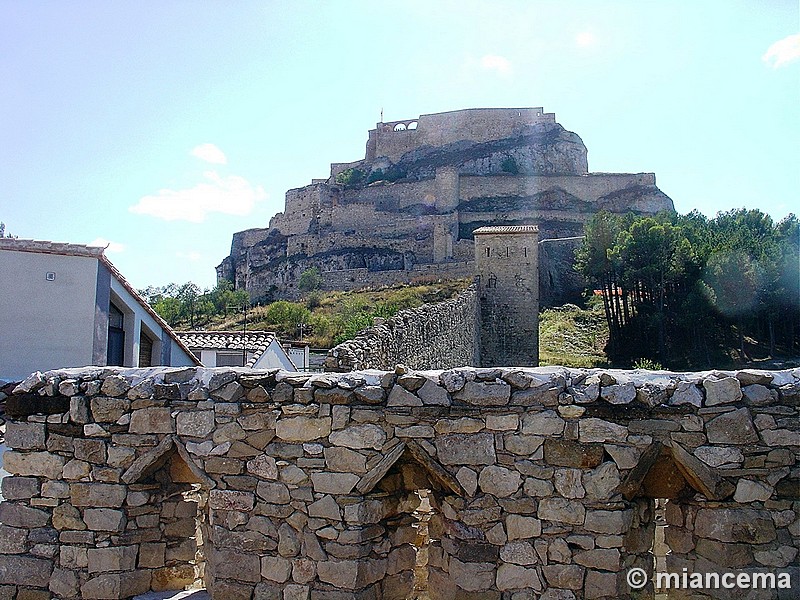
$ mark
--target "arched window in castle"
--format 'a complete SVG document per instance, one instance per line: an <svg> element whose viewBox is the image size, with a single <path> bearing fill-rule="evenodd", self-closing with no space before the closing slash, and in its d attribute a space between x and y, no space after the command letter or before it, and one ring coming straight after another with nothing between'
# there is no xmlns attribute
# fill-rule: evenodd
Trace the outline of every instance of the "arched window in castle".
<svg viewBox="0 0 800 600"><path fill-rule="evenodd" d="M399 123L394 126L394 131L405 131L407 128L405 124L403 123Z"/></svg>
<svg viewBox="0 0 800 600"><path fill-rule="evenodd" d="M488 288L496 288L497 286L497 277L493 274L495 273L490 273L488 280Z"/></svg>
<svg viewBox="0 0 800 600"><path fill-rule="evenodd" d="M489 257L490 257L491 253L491 251L490 247L487 247L485 248L486 252L486 256Z"/></svg>
<svg viewBox="0 0 800 600"><path fill-rule="evenodd" d="M414 130L417 128L418 124L418 122L416 121L412 121L412 122L408 124L407 129L410 130Z"/></svg>

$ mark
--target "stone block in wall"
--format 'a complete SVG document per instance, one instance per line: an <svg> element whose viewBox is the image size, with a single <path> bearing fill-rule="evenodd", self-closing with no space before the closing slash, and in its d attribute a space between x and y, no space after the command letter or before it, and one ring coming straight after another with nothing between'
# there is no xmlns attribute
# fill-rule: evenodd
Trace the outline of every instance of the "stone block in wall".
<svg viewBox="0 0 800 600"><path fill-rule="evenodd" d="M319 473L311 473L311 479L315 492L326 494L333 494L337 495L350 493L359 480L359 476L352 473L324 472Z"/></svg>
<svg viewBox="0 0 800 600"><path fill-rule="evenodd" d="M612 573L595 570L588 570L585 575L584 596L585 600L593 600L601 598L616 598L620 596L620 590L618 584L618 577L616 573ZM625 586L626 591L630 589L626 584Z"/></svg>
<svg viewBox="0 0 800 600"><path fill-rule="evenodd" d="M15 422L11 421L6 425L5 440L6 445L17 450L43 450L46 448L45 435L45 423L35 423Z"/></svg>
<svg viewBox="0 0 800 600"><path fill-rule="evenodd" d="M24 587L19 589L16 596L17 600L52 600L48 590L35 589L27 587Z"/></svg>
<svg viewBox="0 0 800 600"><path fill-rule="evenodd" d="M217 510L233 510L248 511L253 510L253 506L255 502L255 497L252 492L245 492L237 490L212 490L209 494L209 507Z"/></svg>
<svg viewBox="0 0 800 600"><path fill-rule="evenodd" d="M153 543L144 543L139 546L138 565L141 568L159 568L165 566L165 560L166 542L155 542Z"/></svg>
<svg viewBox="0 0 800 600"><path fill-rule="evenodd" d="M278 556L263 556L261 559L261 574L264 578L277 583L284 583L290 578L292 569L292 564L290 560L286 558Z"/></svg>
<svg viewBox="0 0 800 600"><path fill-rule="evenodd" d="M134 410L131 414L131 420L129 426L129 432L133 434L162 434L175 432L175 424L169 408L153 407Z"/></svg>
<svg viewBox="0 0 800 600"><path fill-rule="evenodd" d="M122 507L127 495L127 488L123 485L100 483L72 483L70 486L70 501L73 506L78 507L117 508Z"/></svg>
<svg viewBox="0 0 800 600"><path fill-rule="evenodd" d="M554 410L545 410L545 411L534 413L528 413L523 416L522 425L522 432L526 434L549 436L557 436L563 433L565 425L565 421Z"/></svg>
<svg viewBox="0 0 800 600"><path fill-rule="evenodd" d="M487 382L467 381L462 389L453 394L453 398L465 403L475 406L503 406L508 404L511 393L511 386L505 383L491 383Z"/></svg>
<svg viewBox="0 0 800 600"><path fill-rule="evenodd" d="M541 591L543 586L536 568L527 567L513 564L500 564L497 569L496 582L497 589L503 591L523 588Z"/></svg>
<svg viewBox="0 0 800 600"><path fill-rule="evenodd" d="M694 534L699 537L712 539L723 542L737 542L753 544L761 544L770 542L777 538L773 519L768 511L736 507L738 508L703 508L698 511L694 521Z"/></svg>
<svg viewBox="0 0 800 600"><path fill-rule="evenodd" d="M189 586L195 581L196 575L194 566L190 564L180 564L157 569L152 572L151 583L151 589L154 591L161 591L181 589Z"/></svg>
<svg viewBox="0 0 800 600"><path fill-rule="evenodd" d="M628 434L628 429L624 426L597 418L584 418L579 423L579 441L584 443L601 442L625 442Z"/></svg>
<svg viewBox="0 0 800 600"><path fill-rule="evenodd" d="M362 454L346 447L331 446L324 449L325 464L329 470L359 474L366 473L367 469L366 464L366 457Z"/></svg>
<svg viewBox="0 0 800 600"><path fill-rule="evenodd" d="M226 549L213 549L210 554L207 568L217 579L232 579L241 582L248 582L257 583L261 581L261 563L259 557L251 553L244 553Z"/></svg>
<svg viewBox="0 0 800 600"><path fill-rule="evenodd" d="M496 497L507 497L513 495L519 488L522 482L520 474L505 467L492 465L484 467L481 471L478 480L481 490Z"/></svg>
<svg viewBox="0 0 800 600"><path fill-rule="evenodd" d="M584 525L584 520L587 516L586 509L581 501L557 497L552 497L548 498L544 498L540 501L538 515L540 519L558 523L564 523L576 525Z"/></svg>
<svg viewBox="0 0 800 600"><path fill-rule="evenodd" d="M506 526L507 538L509 541L535 538L541 535L542 525L540 518L511 514L506 517Z"/></svg>
<svg viewBox="0 0 800 600"><path fill-rule="evenodd" d="M47 479L60 479L65 461L63 457L46 452L38 452L22 453L10 450L3 454L3 465L4 469L13 475L43 477Z"/></svg>
<svg viewBox="0 0 800 600"><path fill-rule="evenodd" d="M26 585L45 588L49 585L49 580L54 566L52 561L28 556L10 555L0 555L0 585L4 584L17 585Z"/></svg>
<svg viewBox="0 0 800 600"><path fill-rule="evenodd" d="M588 510L585 517L584 528L594 533L611 534L623 534L627 532L631 525L632 519L632 510L626 510L608 511L604 510Z"/></svg>
<svg viewBox="0 0 800 600"><path fill-rule="evenodd" d="M181 436L204 438L214 430L215 424L214 411L210 410L203 411L182 412L177 415L176 424L177 434Z"/></svg>
<svg viewBox="0 0 800 600"><path fill-rule="evenodd" d="M25 552L27 548L28 528L17 528L5 525L0 525L0 554L20 554Z"/></svg>
<svg viewBox="0 0 800 600"><path fill-rule="evenodd" d="M759 439L747 408L742 408L722 414L710 420L706 425L706 429L709 442L713 444L729 444L740 445L758 443Z"/></svg>
<svg viewBox="0 0 800 600"><path fill-rule="evenodd" d="M696 548L697 555L704 557L729 569L740 569L753 563L753 554L751 548L748 544L724 543L718 541L700 538L697 543Z"/></svg>
<svg viewBox="0 0 800 600"><path fill-rule="evenodd" d="M87 552L88 564L88 573L99 573L119 571L128 571L133 570L136 566L136 561L138 550L138 546L123 546L119 547L99 548L89 548Z"/></svg>
<svg viewBox="0 0 800 600"><path fill-rule="evenodd" d="M714 379L708 378L703 381L703 386L706 393L705 406L713 406L723 404L735 403L742 399L742 392L739 380L734 377L724 377L720 379Z"/></svg>
<svg viewBox="0 0 800 600"><path fill-rule="evenodd" d="M2 495L6 501L29 499L39 493L39 480L36 478L15 476L17 477L6 477L2 479Z"/></svg>
<svg viewBox="0 0 800 600"><path fill-rule="evenodd" d="M279 419L276 424L276 436L282 440L289 442L307 442L328 436L331 432L331 417L313 418L301 416L297 417Z"/></svg>
<svg viewBox="0 0 800 600"><path fill-rule="evenodd" d="M490 433L480 433L472 435L464 434L456 434L441 436L435 440L438 459L443 465L454 465L458 464L469 465L488 465L496 463L496 457L494 441L494 435Z"/></svg>
<svg viewBox="0 0 800 600"><path fill-rule="evenodd" d="M97 464L105 464L107 459L106 445L105 441L92 439L74 439L74 455L76 459Z"/></svg>
<svg viewBox="0 0 800 600"><path fill-rule="evenodd" d="M69 569L57 568L53 571L49 586L49 590L57 598L75 598L78 594L79 581L78 574L74 571Z"/></svg>
<svg viewBox="0 0 800 600"><path fill-rule="evenodd" d="M151 575L149 571L135 571L123 573L105 573L86 581L81 587L81 597L85 600L123 599L144 593L150 589L150 583Z"/></svg>
<svg viewBox="0 0 800 600"><path fill-rule="evenodd" d="M559 564L542 566L542 569L545 579L551 590L557 588L564 590L582 590L584 583L584 579L585 569L578 565L570 565ZM570 598L574 599L575 595L564 595L563 598ZM554 597L559 599L560 595Z"/></svg>
<svg viewBox="0 0 800 600"><path fill-rule="evenodd" d="M84 512L84 521L88 529L94 531L98 531L119 532L125 530L126 520L125 516L122 511L105 508L87 508Z"/></svg>
<svg viewBox="0 0 800 600"><path fill-rule="evenodd" d="M597 467L602 461L604 453L604 445L597 443L581 443L574 441L549 438L544 441L544 458L547 465L581 468L585 469Z"/></svg>
<svg viewBox="0 0 800 600"><path fill-rule="evenodd" d="M95 422L102 423L115 423L124 415L130 412L131 404L130 400L120 398L106 397L94 397L90 401L91 416ZM75 413L73 421L80 423L89 421L84 419L82 410L79 399L73 398L71 406L71 415L75 407Z"/></svg>
<svg viewBox="0 0 800 600"><path fill-rule="evenodd" d="M386 440L386 433L380 426L370 423L360 425L355 425L342 430L331 433L329 437L330 442L334 445L357 450L370 448L378 450L382 447Z"/></svg>
<svg viewBox="0 0 800 600"><path fill-rule="evenodd" d="M0 503L0 523L13 527L30 528L44 527L48 523L50 516L47 512L21 504L6 502Z"/></svg>
<svg viewBox="0 0 800 600"><path fill-rule="evenodd" d="M452 556L449 562L449 570L450 576L459 588L469 592L476 592L487 591L494 587L497 569L498 568L496 563L463 562Z"/></svg>

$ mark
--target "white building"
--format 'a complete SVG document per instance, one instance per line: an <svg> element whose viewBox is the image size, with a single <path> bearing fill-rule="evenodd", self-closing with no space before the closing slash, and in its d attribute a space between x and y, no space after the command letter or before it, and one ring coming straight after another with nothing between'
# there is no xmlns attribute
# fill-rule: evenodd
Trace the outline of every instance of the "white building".
<svg viewBox="0 0 800 600"><path fill-rule="evenodd" d="M184 343L201 361L206 367L225 366L244 366L256 369L269 369L278 368L289 371L298 371L297 367L286 351L281 345L275 333L263 331L184 331L175 333Z"/></svg>
<svg viewBox="0 0 800 600"><path fill-rule="evenodd" d="M105 256L102 248L73 244L2 238L0 242L0 282L4 291L0 295L0 378L20 381L35 371L91 365L140 367L161 365L172 366L200 365L199 361L166 323L139 295Z"/></svg>

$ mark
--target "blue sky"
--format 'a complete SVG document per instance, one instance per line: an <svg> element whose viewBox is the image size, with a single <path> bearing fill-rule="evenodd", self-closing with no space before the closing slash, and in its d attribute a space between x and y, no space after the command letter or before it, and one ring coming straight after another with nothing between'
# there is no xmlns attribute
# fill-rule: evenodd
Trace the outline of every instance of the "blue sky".
<svg viewBox="0 0 800 600"><path fill-rule="evenodd" d="M0 0L0 220L18 237L82 243L111 242L107 255L137 288L191 280L206 288L215 284L214 268L228 253L233 232L267 225L270 216L283 209L284 191L328 175L330 163L362 159L368 130L384 115L387 121L460 108L542 106L566 128L580 135L589 149L589 169L596 172L652 172L681 213L696 209L710 216L733 207L760 208L778 219L800 210L800 11L797 0L611 1L382 2L40 1Z"/></svg>

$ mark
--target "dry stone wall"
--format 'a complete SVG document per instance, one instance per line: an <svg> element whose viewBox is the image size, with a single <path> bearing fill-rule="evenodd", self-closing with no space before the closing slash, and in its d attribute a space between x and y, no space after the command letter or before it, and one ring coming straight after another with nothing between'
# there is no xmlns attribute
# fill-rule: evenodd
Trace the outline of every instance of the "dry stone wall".
<svg viewBox="0 0 800 600"><path fill-rule="evenodd" d="M652 588L634 592L626 583L625 570L636 566L652 573L656 498L666 498L667 568L679 572L786 572L792 586L781 597L797 597L799 540L800 371L688 373L597 371L556 368L469 368L414 372L400 366L393 370L316 375L240 369L126 369L104 368L34 373L8 399L6 470L0 514L0 598L21 600L53 598L127 598L148 590L179 589L197 581L217 600L409 599L415 584L425 584L431 600L610 599L652 597ZM707 591L712 597L779 597L774 590L743 593L721 588ZM431 506L427 522L428 539L421 541L420 490ZM702 599L706 594L693 589L689 597Z"/></svg>
<svg viewBox="0 0 800 600"><path fill-rule="evenodd" d="M473 284L454 298L442 302L424 305L417 308L399 311L396 315L375 326L361 332L353 339L342 343L331 349L325 362L325 371L343 372L366 369L392 369L399 362L418 369L440 369L463 365L479 365L480 338L477 288Z"/></svg>

